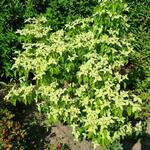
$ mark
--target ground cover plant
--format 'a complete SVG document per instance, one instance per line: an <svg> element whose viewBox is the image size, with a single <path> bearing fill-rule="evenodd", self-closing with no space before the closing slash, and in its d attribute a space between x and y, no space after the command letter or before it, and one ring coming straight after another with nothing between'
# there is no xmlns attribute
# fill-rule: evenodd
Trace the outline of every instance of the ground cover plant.
<svg viewBox="0 0 150 150"><path fill-rule="evenodd" d="M142 101L136 95L124 90L124 80L128 78L126 74L123 74L121 70L123 66L127 64L129 55L133 52L132 42L134 42L133 35L130 33L127 16L125 15L128 11L128 5L121 0L116 0L112 1L108 0L102 0L94 9L93 15L81 17L65 25L63 28L56 31L51 27L47 25L47 19L43 16L36 18L29 18L24 29L16 31L21 35L22 40L24 40L23 47L24 51L16 58L13 67L16 76L19 76L19 84L14 85L8 94L5 99L9 101L15 105L17 100L26 104L36 100L36 102L39 112L44 113L46 117L45 121L48 126L57 122L60 121L71 126L72 128L72 132L76 139L85 139L92 140L95 146L100 145L108 149L111 144L121 147L116 143L125 137L134 134L138 135L142 130L142 125L138 118L141 111L141 107Z"/></svg>
<svg viewBox="0 0 150 150"><path fill-rule="evenodd" d="M9 150L13 148L13 149L15 148L16 149L23 150L25 146L25 139L24 139L26 135L26 134L25 130L22 129L20 123L16 121L13 120L14 116L11 112L4 108L2 109L0 109L0 128L1 126L0 131L0 150L5 149Z"/></svg>

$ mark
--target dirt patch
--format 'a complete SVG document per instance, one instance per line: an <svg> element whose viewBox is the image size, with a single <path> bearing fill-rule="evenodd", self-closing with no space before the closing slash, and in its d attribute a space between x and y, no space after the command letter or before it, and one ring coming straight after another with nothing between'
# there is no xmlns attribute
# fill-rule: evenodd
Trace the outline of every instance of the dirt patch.
<svg viewBox="0 0 150 150"><path fill-rule="evenodd" d="M61 143L64 144L69 145L67 146L71 149L69 150L92 150L94 149L93 146L92 142L84 140L85 141L75 141L73 136L71 132L71 130L68 126L64 126L60 123L59 123L54 127L52 127L51 134L48 136L46 141L53 145L57 145ZM100 150L100 147L98 147L94 150Z"/></svg>

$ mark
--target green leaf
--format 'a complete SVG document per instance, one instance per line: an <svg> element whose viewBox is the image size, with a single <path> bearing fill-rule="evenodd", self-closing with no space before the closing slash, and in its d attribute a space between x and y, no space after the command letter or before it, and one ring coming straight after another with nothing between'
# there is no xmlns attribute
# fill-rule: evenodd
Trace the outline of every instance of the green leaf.
<svg viewBox="0 0 150 150"><path fill-rule="evenodd" d="M127 109L128 116L131 116L132 110L131 106L130 105Z"/></svg>

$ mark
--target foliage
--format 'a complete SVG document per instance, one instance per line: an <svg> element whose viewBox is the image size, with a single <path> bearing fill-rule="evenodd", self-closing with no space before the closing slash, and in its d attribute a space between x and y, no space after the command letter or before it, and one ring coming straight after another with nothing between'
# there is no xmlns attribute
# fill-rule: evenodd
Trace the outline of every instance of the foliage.
<svg viewBox="0 0 150 150"><path fill-rule="evenodd" d="M123 147L121 143L117 142L113 143L111 146L111 150L123 150Z"/></svg>
<svg viewBox="0 0 150 150"><path fill-rule="evenodd" d="M21 35L28 38L23 44L24 52L20 53L18 58L16 58L13 68L18 76L20 77L20 83L14 86L6 97L6 99L10 101L15 105L17 101L21 101L27 104L35 100L38 108L40 112L45 113L47 125L54 124L59 120L70 125L72 128L72 132L76 139L90 139L96 145L108 146L133 133L138 134L142 131L141 121L136 120L141 109L141 99L127 91L123 90L122 86L127 75L121 75L121 67L127 64L129 56L133 50L131 42L133 41L133 37L129 30L128 20L125 14L128 10L127 5L121 0L102 0L94 10L94 13L88 17L76 19L76 20L65 25L65 27L55 32L48 26L46 26L46 17L30 18L25 22L28 23L24 29L16 31ZM131 122L131 118L134 119L134 123Z"/></svg>
<svg viewBox="0 0 150 150"><path fill-rule="evenodd" d="M12 65L14 62L13 57L16 57L18 54L18 52L23 51L21 46L20 39L19 40L15 33L16 29L22 28L23 26L24 20L30 17L34 17L43 13L49 18L48 24L52 26L55 30L62 27L66 22L76 18L79 16L82 16L88 14L92 11L93 5L96 5L95 0L81 0L76 3L76 1L74 0L70 0L68 3L68 0L58 0L60 1L52 0L22 0L24 1L18 0L9 1L7 0L2 0L0 3L0 10L1 8L0 15L0 47L0 67L1 65L0 72L0 80L5 81L11 78L14 78L13 74L11 70Z"/></svg>
<svg viewBox="0 0 150 150"><path fill-rule="evenodd" d="M55 1L57 0L52 0L50 1L52 2L48 3L47 10L45 14L45 16L48 20L48 24L52 27L53 31L57 31L57 30L62 28L65 24L81 17L85 17L91 15L93 10L93 7L97 5L97 0L77 0L79 1L73 0L61 0Z"/></svg>
<svg viewBox="0 0 150 150"><path fill-rule="evenodd" d="M2 0L0 3L0 34L0 66L1 64L0 72L0 76L2 81L6 80L4 79L9 79L13 77L13 75L11 69L12 65L14 62L13 57L17 56L17 52L20 51L21 51L21 44L18 38L15 33L16 29L20 28L23 24L25 18L33 16L37 15L36 14L36 12L32 10L29 10L32 12L29 12L28 7L28 2L26 3L22 2L24 1L16 0L11 1L7 0ZM32 14L31 13L35 12L34 15Z"/></svg>
<svg viewBox="0 0 150 150"><path fill-rule="evenodd" d="M16 149L23 150L25 141L24 142L24 138L26 134L26 132L25 131L21 129L21 124L20 126L19 122L14 122L13 119L14 115L10 113L7 109L0 109L0 128L1 126L0 131L0 140L1 148L4 149L8 149L8 150L12 149Z"/></svg>
<svg viewBox="0 0 150 150"><path fill-rule="evenodd" d="M129 19L130 29L133 34L135 41L132 43L135 51L132 55L130 59L130 65L132 65L132 68L129 74L129 80L128 85L127 83L129 89L133 90L138 93L143 101L143 110L144 116L150 115L150 111L149 113L150 107L150 60L150 14L149 10L150 2L149 0L142 0L140 1L136 0L132 1L128 0L129 6L130 4L129 15L128 13Z"/></svg>
<svg viewBox="0 0 150 150"><path fill-rule="evenodd" d="M18 0L13 1L9 2L2 0L0 3L0 23L1 21L0 26L0 63L1 66L0 71L0 76L6 76L6 77L10 75L10 69L12 61L12 57L14 56L15 49L16 51L17 47L19 47L17 40L17 37L15 33L13 31L15 27L17 30L19 24L22 19L20 17L21 12L22 14L23 8L22 4L19 3ZM7 2L7 6L6 4Z"/></svg>

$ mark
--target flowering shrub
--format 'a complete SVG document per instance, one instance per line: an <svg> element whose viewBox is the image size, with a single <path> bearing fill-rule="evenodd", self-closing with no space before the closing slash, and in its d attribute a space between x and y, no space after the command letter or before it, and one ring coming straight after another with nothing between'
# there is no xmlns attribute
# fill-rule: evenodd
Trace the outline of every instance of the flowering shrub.
<svg viewBox="0 0 150 150"><path fill-rule="evenodd" d="M129 10L127 6L122 0L101 0L98 6L95 7L93 15L86 18L80 18L66 25L63 29L53 32L51 28L45 26L46 18L42 17L37 19L31 18L26 21L28 23L24 29L16 31L21 35L28 37L28 40L23 43L24 52L20 54L18 58L16 58L13 68L20 77L20 84L13 87L9 93L5 98L10 101L15 105L17 100L22 101L25 103L30 103L34 100L36 101L38 109L41 113L45 113L47 124L53 124L59 121L66 123L72 127L72 132L76 139L90 139L96 145L109 145L118 141L122 138L133 133L133 132L137 134L141 131L141 122L134 122L134 124L130 121L130 117L136 118L141 110L141 99L134 95L122 89L121 86L128 75L122 75L120 72L122 66L127 63L129 54L133 51L131 43L133 39L128 30L127 16L123 13Z"/></svg>

